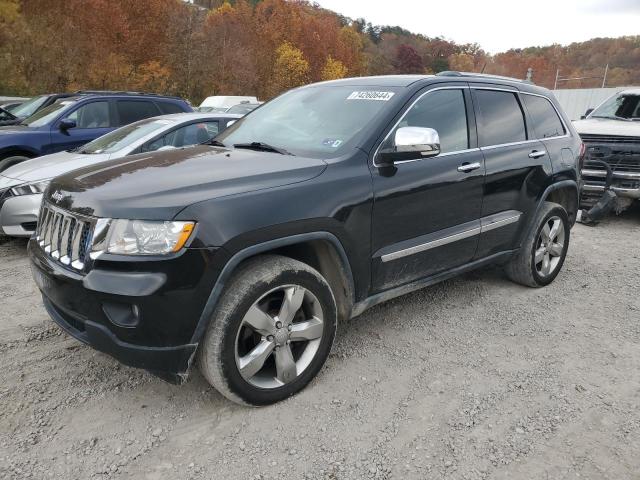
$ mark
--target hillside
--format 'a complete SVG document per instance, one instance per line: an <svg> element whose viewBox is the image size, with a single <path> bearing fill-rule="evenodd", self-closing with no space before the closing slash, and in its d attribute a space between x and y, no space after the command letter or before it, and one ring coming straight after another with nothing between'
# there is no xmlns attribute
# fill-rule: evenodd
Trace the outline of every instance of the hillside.
<svg viewBox="0 0 640 480"><path fill-rule="evenodd" d="M562 85L572 87L600 86L604 65L609 64L608 85L640 84L640 36L593 40L564 46L555 45L514 50L489 56L476 44L460 44L441 38L412 33L399 27L375 26L362 19L350 19L301 0L238 0L230 3L219 0L195 0L199 7L177 0L110 0L67 0L63 2L36 0L0 0L0 91L4 93L29 94L85 88L146 90L178 94L196 101L210 94L254 94L266 99L302 83L348 76L399 73L433 73L444 70L480 71L524 78L529 67L533 68L535 82L552 88L558 66L563 76L598 77Z"/></svg>

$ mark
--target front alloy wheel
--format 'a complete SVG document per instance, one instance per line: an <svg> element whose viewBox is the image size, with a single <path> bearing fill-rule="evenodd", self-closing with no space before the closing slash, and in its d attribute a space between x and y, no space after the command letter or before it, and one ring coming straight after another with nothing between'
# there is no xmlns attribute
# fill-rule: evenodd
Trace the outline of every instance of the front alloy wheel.
<svg viewBox="0 0 640 480"><path fill-rule="evenodd" d="M336 333L337 311L336 304L331 288L318 271L303 263L286 257L266 255L254 258L241 265L227 286L217 305L207 331L199 346L199 365L204 376L215 388L232 401L247 405L268 405L284 399L303 389L321 369L327 358Z"/></svg>
<svg viewBox="0 0 640 480"><path fill-rule="evenodd" d="M242 377L254 386L264 388L276 388L292 382L307 368L317 353L323 333L324 317L320 303L312 292L298 285L287 285L275 289L264 295L249 308L242 321L236 340L236 364Z"/></svg>

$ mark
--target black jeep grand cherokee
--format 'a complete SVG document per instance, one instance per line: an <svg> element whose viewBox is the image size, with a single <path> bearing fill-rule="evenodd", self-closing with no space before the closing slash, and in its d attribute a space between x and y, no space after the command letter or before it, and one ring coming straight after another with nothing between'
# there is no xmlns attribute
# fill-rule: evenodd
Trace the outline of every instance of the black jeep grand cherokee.
<svg viewBox="0 0 640 480"><path fill-rule="evenodd" d="M195 359L208 381L233 401L255 405L271 404L299 391L319 372L329 353L339 320L355 316L375 304L490 263L503 262L510 279L533 288L551 284L563 265L578 204L577 168L582 142L549 91L512 79L448 72L444 75L358 78L311 85L288 92L239 121L208 146L133 157L75 171L52 182L45 196L37 232L28 245L34 274L50 316L72 336L132 366L144 368L168 380L182 383Z"/></svg>

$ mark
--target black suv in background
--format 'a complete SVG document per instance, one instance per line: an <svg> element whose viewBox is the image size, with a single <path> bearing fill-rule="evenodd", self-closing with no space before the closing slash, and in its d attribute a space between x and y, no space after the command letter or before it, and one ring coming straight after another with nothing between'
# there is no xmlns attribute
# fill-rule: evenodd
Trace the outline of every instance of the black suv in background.
<svg viewBox="0 0 640 480"><path fill-rule="evenodd" d="M0 172L27 159L39 156L77 148L117 128L145 118L166 114L188 112L194 111L186 101L179 98L133 92L86 91L60 98L22 121L17 125L0 127Z"/></svg>
<svg viewBox="0 0 640 480"><path fill-rule="evenodd" d="M300 391L319 372L329 353L339 321L358 315L373 305L479 267L500 261L513 281L532 287L543 287L554 280L563 265L578 204L578 169L581 141L549 91L513 79L449 72L443 75L357 78L306 86L283 94L233 125L208 146L144 155L80 170L53 180L45 196L37 233L28 244L34 275L51 318L72 336L132 366L144 368L174 382L184 381L195 359L211 385L236 402L265 406Z"/></svg>

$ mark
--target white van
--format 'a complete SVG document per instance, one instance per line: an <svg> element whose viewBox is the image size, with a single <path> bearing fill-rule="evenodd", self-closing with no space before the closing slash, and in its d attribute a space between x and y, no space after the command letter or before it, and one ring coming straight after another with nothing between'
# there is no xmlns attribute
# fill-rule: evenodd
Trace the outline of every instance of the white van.
<svg viewBox="0 0 640 480"><path fill-rule="evenodd" d="M219 109L227 109L232 107L241 103L259 103L257 97L253 96L209 96L201 103L199 108L208 107Z"/></svg>

